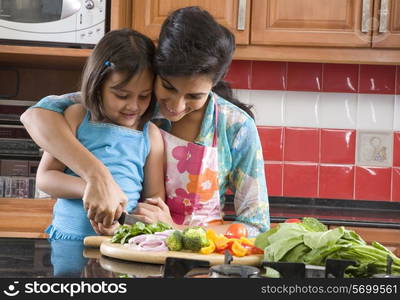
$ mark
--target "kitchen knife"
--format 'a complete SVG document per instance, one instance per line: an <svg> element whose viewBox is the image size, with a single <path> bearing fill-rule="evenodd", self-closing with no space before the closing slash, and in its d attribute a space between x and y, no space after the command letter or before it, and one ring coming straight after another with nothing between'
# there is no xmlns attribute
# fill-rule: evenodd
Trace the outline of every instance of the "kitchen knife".
<svg viewBox="0 0 400 300"><path fill-rule="evenodd" d="M146 223L140 220L136 217L125 212L123 212L118 220L117 220L119 224L123 225L126 224L131 225L137 223L135 222L139 222Z"/></svg>

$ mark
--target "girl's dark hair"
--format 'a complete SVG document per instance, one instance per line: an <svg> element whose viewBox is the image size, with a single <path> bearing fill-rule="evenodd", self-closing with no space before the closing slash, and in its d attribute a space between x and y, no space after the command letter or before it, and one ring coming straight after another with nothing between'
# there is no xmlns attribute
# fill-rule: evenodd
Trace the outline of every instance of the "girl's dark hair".
<svg viewBox="0 0 400 300"><path fill-rule="evenodd" d="M155 51L154 43L146 36L133 30L126 28L127 29L114 30L109 32L98 42L86 63L83 74L81 83L82 103L86 109L90 110L95 120L101 120L106 118L103 111L102 92L102 87L104 82L113 71L121 72L124 76L123 80L117 86L123 86L129 82L133 76L147 69L153 70L152 64ZM151 118L155 105L156 100L153 96L149 106L141 119L141 125Z"/></svg>
<svg viewBox="0 0 400 300"><path fill-rule="evenodd" d="M163 77L189 76L201 74L210 76L213 83L213 91L222 97L244 110L254 119L254 114L250 111L251 106L245 104L233 97L232 89L229 84L223 80L232 61L232 57L235 50L235 38L232 32L223 26L217 23L215 19L206 11L196 6L191 6L178 9L170 14L163 24L161 30L159 38L159 44L156 51L154 62L155 68L158 74Z"/></svg>

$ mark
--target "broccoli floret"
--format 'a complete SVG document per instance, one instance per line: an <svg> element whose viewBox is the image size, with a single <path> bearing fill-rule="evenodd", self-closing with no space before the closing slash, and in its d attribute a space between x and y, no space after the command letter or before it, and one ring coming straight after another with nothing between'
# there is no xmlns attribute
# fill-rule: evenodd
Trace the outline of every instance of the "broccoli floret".
<svg viewBox="0 0 400 300"><path fill-rule="evenodd" d="M209 242L206 236L206 230L203 228L199 226L192 226L194 227L189 227L184 229L183 234L183 245L185 249L197 252L198 251L202 248L205 247L209 246Z"/></svg>
<svg viewBox="0 0 400 300"><path fill-rule="evenodd" d="M181 231L177 230L175 230L166 240L166 244L169 250L174 251L179 251L183 249L183 235Z"/></svg>

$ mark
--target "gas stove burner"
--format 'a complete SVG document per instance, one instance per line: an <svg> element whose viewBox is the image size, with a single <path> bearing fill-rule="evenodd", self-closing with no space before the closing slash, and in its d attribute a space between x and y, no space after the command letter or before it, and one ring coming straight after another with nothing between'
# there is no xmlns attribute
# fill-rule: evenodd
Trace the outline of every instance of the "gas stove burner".
<svg viewBox="0 0 400 300"><path fill-rule="evenodd" d="M252 266L244 265L239 265L224 264L220 265L215 265L210 268L209 273L209 278L259 278L259 274L260 270L257 268Z"/></svg>
<svg viewBox="0 0 400 300"><path fill-rule="evenodd" d="M262 264L262 267L267 268L271 268L279 272L281 278L291 279L308 278L344 278L344 273L346 268L351 265L355 265L357 263L353 260L331 259L327 259L325 265L326 266L307 265L303 263L281 262L268 262L264 261Z"/></svg>

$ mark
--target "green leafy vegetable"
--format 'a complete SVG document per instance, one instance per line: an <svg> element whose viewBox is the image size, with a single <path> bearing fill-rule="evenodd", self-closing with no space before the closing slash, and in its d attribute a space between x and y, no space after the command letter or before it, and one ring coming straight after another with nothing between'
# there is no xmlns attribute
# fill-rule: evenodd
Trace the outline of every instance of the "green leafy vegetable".
<svg viewBox="0 0 400 300"><path fill-rule="evenodd" d="M356 262L356 266L349 266L346 270L345 277L369 277L375 274L386 273L387 257L389 256L393 259L392 274L400 274L400 259L378 242L374 242L369 245L356 233L343 227L338 227L334 229L328 230L326 226L314 218L303 218L302 222L298 223L281 223L268 231L260 234L256 237L255 246L264 249L264 259L268 261L299 262L308 264L324 266L327 258L338 259L350 259Z"/></svg>
<svg viewBox="0 0 400 300"><path fill-rule="evenodd" d="M173 228L170 225L160 222L152 224L145 224L141 222L136 222L135 224L129 225L121 225L117 230L113 236L111 240L112 243L120 243L122 244L127 243L130 238L138 235L145 234L152 234L156 232L160 232L171 229Z"/></svg>

